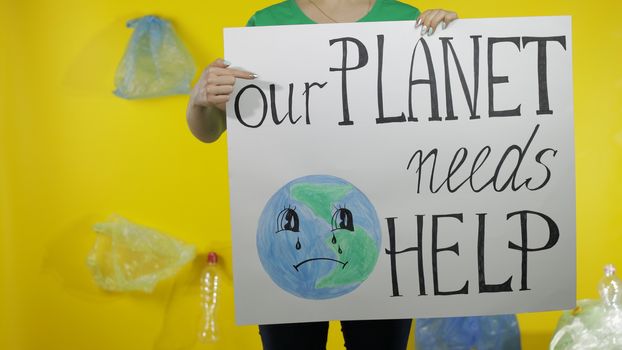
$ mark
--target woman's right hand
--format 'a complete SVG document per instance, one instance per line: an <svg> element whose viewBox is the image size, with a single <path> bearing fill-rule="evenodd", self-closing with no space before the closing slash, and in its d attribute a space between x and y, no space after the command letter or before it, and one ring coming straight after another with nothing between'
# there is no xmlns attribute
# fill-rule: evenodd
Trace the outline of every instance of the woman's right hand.
<svg viewBox="0 0 622 350"><path fill-rule="evenodd" d="M247 79L254 79L258 76L253 73L237 69L229 68L230 64L219 58L209 64L203 72L199 80L194 87L192 93L192 104L207 107L216 107L223 112L233 90L236 78Z"/></svg>

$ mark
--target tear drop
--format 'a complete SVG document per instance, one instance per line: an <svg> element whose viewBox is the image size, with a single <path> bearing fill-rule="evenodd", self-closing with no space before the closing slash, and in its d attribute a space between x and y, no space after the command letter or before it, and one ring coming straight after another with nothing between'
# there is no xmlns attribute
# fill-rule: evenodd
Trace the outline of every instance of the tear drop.
<svg viewBox="0 0 622 350"><path fill-rule="evenodd" d="M297 242L295 246L297 250L300 250L301 248L301 244L299 240L299 239L298 237Z"/></svg>
<svg viewBox="0 0 622 350"><path fill-rule="evenodd" d="M336 244L337 242L336 238L334 233L333 232L332 241L331 239L332 244Z"/></svg>
<svg viewBox="0 0 622 350"><path fill-rule="evenodd" d="M340 246L338 246L338 253L340 254L344 253L343 252Z"/></svg>

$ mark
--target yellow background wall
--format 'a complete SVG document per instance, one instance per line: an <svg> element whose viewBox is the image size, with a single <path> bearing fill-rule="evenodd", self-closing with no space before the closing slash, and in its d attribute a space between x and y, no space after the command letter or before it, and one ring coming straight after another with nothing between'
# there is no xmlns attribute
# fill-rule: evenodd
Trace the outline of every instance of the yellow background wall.
<svg viewBox="0 0 622 350"><path fill-rule="evenodd" d="M0 207L1 253L0 322L1 349L150 349L167 342L183 344L193 336L183 327L191 322L192 308L175 296L193 294L170 281L161 284L152 295L104 293L95 286L83 261L95 239L91 226L114 212L197 246L202 254L211 248L221 253L226 275L220 312L223 337L218 349L260 349L256 327L235 327L233 316L225 138L209 146L193 138L185 125L185 96L130 102L111 95L114 72L132 32L125 28L125 20L153 13L171 20L200 68L223 54L222 27L244 25L254 11L274 1L111 0L93 1L74 0L34 1L2 0L0 10ZM488 0L421 1L412 3L422 9L437 7L454 9L464 18L549 15L573 15L573 29L577 183L577 252L578 298L594 298L603 265L610 261L622 268L622 217L619 202L622 198L622 26L619 19L622 8L621 1L531 0L507 2ZM560 313L556 312L519 315L524 349L545 349ZM342 349L337 323L333 324L328 349ZM197 272L189 268L180 277Z"/></svg>

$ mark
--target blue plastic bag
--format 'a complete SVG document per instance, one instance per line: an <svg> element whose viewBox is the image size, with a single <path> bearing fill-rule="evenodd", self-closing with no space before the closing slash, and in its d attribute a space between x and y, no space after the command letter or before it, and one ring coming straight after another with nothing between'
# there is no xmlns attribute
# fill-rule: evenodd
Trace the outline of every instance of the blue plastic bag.
<svg viewBox="0 0 622 350"><path fill-rule="evenodd" d="M417 319L415 334L416 350L501 350L520 350L520 334L516 317L512 315L464 317L449 318Z"/></svg>
<svg viewBox="0 0 622 350"><path fill-rule="evenodd" d="M195 66L192 58L187 50L175 33L170 23L156 16L147 16L128 21L127 26L134 29L131 39L115 74L115 95L128 99L146 98L189 93L191 81L195 73Z"/></svg>

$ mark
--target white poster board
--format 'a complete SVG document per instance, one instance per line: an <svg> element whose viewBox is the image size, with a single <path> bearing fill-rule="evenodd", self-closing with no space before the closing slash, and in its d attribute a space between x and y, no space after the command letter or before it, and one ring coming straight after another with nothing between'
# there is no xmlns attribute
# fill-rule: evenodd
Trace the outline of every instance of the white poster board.
<svg viewBox="0 0 622 350"><path fill-rule="evenodd" d="M225 29L225 57L237 67L259 74L258 80L238 80L227 108L227 115L236 316L238 324L261 324L325 320L402 318L500 314L571 308L575 301L575 198L571 21L569 17L457 20L445 30L422 38L412 22L393 22L242 28Z"/></svg>

